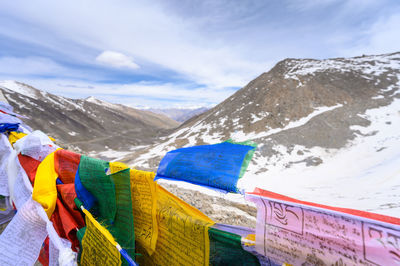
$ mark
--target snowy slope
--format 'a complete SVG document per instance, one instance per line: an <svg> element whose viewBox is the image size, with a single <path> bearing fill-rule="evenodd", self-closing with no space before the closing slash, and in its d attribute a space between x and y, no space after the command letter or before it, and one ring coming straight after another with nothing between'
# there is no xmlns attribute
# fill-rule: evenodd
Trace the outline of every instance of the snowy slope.
<svg viewBox="0 0 400 266"><path fill-rule="evenodd" d="M381 108L371 109L366 112L365 117L372 123L366 127L354 126L353 130L359 130L359 136L340 149L326 149L319 147L315 147L309 150L309 153L316 157L323 158L325 162L313 167L308 167L298 154L305 147L297 146L289 153L284 146L276 146L275 149L282 149L281 153L287 155L270 159L258 157L257 164L252 164L244 179L239 181L239 186L243 187L250 191L256 186L309 201L317 201L324 204L359 209L400 217L400 96L389 105ZM259 164L274 164L266 173L257 173ZM292 167L286 166L292 162Z"/></svg>
<svg viewBox="0 0 400 266"><path fill-rule="evenodd" d="M15 82L16 81L8 80L3 80L5 81L0 81L0 85L10 91L19 93L20 94L33 98L37 97L37 91L34 89L24 84L20 84Z"/></svg>

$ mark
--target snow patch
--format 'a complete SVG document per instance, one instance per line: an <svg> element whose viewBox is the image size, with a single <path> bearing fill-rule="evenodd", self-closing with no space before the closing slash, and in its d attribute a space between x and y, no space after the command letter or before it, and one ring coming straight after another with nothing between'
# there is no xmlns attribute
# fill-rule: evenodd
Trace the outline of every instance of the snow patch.
<svg viewBox="0 0 400 266"><path fill-rule="evenodd" d="M319 107L317 108L311 113L307 116L295 121L290 122L290 123L283 128L279 128L269 129L267 131L258 133L253 132L249 133L245 133L242 131L238 131L232 134L231 133L231 138L236 140L239 141L245 141L245 140L261 138L284 131L290 129L302 126L309 122L311 119L323 113L339 108L343 106L342 104L338 104L330 107Z"/></svg>
<svg viewBox="0 0 400 266"><path fill-rule="evenodd" d="M334 59L318 60L304 59L292 60L287 62L289 70L285 75L285 79L294 79L300 81L297 76L315 75L315 73L334 70L342 73L355 71L359 71L363 73L363 77L371 80L371 76L379 76L394 69L400 69L400 61L398 55L380 55L376 56L369 56L345 59Z"/></svg>
<svg viewBox="0 0 400 266"><path fill-rule="evenodd" d="M31 98L37 98L35 90L26 86L22 84L17 83L16 81L10 80L3 80L5 81L0 81L0 85L9 91L18 93Z"/></svg>
<svg viewBox="0 0 400 266"><path fill-rule="evenodd" d="M381 99L386 98L382 95L378 95L371 98L372 99Z"/></svg>
<svg viewBox="0 0 400 266"><path fill-rule="evenodd" d="M98 152L91 152L90 151L89 156L94 157L99 157L107 159L111 161L118 161L122 159L126 156L132 152L130 151L117 151L110 149L108 149L109 150ZM107 146L105 147L107 148Z"/></svg>

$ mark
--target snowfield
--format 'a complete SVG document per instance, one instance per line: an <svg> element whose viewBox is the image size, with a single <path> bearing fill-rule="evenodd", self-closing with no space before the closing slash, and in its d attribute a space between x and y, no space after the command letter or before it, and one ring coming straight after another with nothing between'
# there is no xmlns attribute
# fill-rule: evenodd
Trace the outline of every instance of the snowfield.
<svg viewBox="0 0 400 266"><path fill-rule="evenodd" d="M248 171L237 185L247 191L251 191L257 187L279 193L299 199L328 205L358 209L398 217L400 213L400 99L396 99L389 106L368 110L365 117L372 122L368 127L352 126L354 130L359 130L360 137L349 143L347 147L337 150L333 149L329 150L316 147L309 150L310 154L316 157L323 158L324 162L317 166L307 167L305 162L294 164L289 168L286 167L287 163L298 160L298 150L304 150L304 147L295 147L291 152L281 151L285 156L275 158L275 162L266 160L256 155L249 167ZM274 167L269 168L269 171L257 174L260 165L265 165L275 163ZM286 147L277 147L277 149Z"/></svg>

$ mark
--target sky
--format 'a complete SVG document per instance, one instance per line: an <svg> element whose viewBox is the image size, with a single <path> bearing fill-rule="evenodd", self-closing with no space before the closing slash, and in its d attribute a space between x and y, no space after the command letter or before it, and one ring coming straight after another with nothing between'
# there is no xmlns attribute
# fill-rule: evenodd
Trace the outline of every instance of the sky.
<svg viewBox="0 0 400 266"><path fill-rule="evenodd" d="M365 54L379 54L400 51L400 0L246 0L155 0L151 1L117 0L112 1L92 0L46 1L42 0L28 1L0 1L0 79L21 81L48 92L72 98L83 98L91 96L114 103L120 103L137 107L153 107L158 108L212 106L222 101L256 77L272 68L278 62L286 58L326 58L355 56Z"/></svg>

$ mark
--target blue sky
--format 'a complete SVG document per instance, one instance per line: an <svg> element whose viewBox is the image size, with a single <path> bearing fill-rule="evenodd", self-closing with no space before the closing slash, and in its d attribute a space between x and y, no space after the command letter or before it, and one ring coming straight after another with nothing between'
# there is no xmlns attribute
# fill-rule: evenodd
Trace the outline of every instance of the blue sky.
<svg viewBox="0 0 400 266"><path fill-rule="evenodd" d="M396 0L268 0L239 0L235 1L221 0L172 0L134 1L130 0L30 1L13 0L0 2L0 79L15 79L53 93L74 98L83 98L92 95L103 100L135 106L170 107L209 106L220 102L263 72L267 71L283 58L323 58L386 53L400 51L400 1Z"/></svg>

